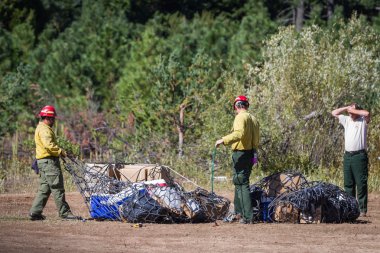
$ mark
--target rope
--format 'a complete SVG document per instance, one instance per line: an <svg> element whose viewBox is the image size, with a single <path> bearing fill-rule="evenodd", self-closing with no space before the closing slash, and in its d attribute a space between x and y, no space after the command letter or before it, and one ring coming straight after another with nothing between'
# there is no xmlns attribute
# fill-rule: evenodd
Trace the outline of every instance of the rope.
<svg viewBox="0 0 380 253"><path fill-rule="evenodd" d="M178 175L184 179L188 181L185 182L189 182L191 183L197 187L201 188L203 187L201 187L194 182L182 175L176 171L170 168L171 167L164 166L167 168L171 171Z"/></svg>

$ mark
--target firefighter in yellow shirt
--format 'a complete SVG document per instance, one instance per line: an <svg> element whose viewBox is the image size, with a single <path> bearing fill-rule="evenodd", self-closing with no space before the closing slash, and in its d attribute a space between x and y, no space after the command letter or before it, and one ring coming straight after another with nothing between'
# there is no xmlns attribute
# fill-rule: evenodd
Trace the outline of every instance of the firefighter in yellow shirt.
<svg viewBox="0 0 380 253"><path fill-rule="evenodd" d="M232 159L233 161L233 182L235 186L234 204L236 216L241 216L240 223L247 224L251 224L253 216L249 185L249 178L252 170L252 166L257 162L257 151L259 143L259 124L255 117L247 112L249 105L248 99L244 96L238 96L234 102L234 108L236 115L234 120L232 132L229 134L216 141L215 146L217 147L221 144L230 145L233 151Z"/></svg>
<svg viewBox="0 0 380 253"><path fill-rule="evenodd" d="M59 158L60 156L65 157L66 155L65 151L59 147L58 147L55 134L52 128L55 122L56 112L54 107L49 105L42 108L41 112L39 113L41 120L38 125L35 132L36 156L39 173L39 188L31 208L29 216L31 220L44 220L45 216L42 213L50 194L53 194L56 206L60 217L64 219L78 219L81 218L73 215L68 204L65 199L65 193L63 177L60 165Z"/></svg>

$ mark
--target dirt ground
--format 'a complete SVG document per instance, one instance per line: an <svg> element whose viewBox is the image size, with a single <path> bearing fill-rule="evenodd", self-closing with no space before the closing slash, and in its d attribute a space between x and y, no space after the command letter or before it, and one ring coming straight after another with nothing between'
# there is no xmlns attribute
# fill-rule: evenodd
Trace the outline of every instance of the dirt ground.
<svg viewBox="0 0 380 253"><path fill-rule="evenodd" d="M354 224L286 224L263 223L247 225L237 224L226 224L222 222L203 224L174 224L170 225L152 224L145 224L140 228L134 228L132 224L119 222L86 220L87 221L64 221L59 219L55 207L54 200L50 198L44 212L47 217L46 221L29 221L27 216L34 197L34 193L29 194L0 194L0 251L9 253L16 252L68 252L72 253L81 252L212 252L332 252L380 252L380 194L371 194L369 200L369 217L360 219ZM79 193L67 193L67 199L74 213L83 217L89 217L88 211ZM230 193L224 194L220 194L232 198Z"/></svg>

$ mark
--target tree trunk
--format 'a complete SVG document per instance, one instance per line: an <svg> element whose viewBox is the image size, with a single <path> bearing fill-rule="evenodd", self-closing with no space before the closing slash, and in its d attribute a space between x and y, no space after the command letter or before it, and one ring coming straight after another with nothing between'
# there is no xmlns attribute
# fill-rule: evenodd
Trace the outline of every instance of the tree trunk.
<svg viewBox="0 0 380 253"><path fill-rule="evenodd" d="M334 13L334 0L327 0L327 20L331 20L332 17Z"/></svg>
<svg viewBox="0 0 380 253"><path fill-rule="evenodd" d="M302 30L304 18L304 10L305 12L304 5L304 0L300 0L297 7L296 12L296 18L295 23L296 29L298 32Z"/></svg>
<svg viewBox="0 0 380 253"><path fill-rule="evenodd" d="M128 127L127 125L129 131L133 134L135 131L135 116L133 112L132 112L128 114L128 120L127 118L128 125Z"/></svg>

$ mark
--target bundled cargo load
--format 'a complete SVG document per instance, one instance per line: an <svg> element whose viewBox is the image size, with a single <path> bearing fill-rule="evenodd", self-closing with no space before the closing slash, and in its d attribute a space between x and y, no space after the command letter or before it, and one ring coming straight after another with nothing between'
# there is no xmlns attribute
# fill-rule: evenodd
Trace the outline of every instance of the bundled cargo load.
<svg viewBox="0 0 380 253"><path fill-rule="evenodd" d="M88 208L91 217L98 220L115 220L136 223L141 223L145 222L152 223L158 223L211 222L219 219L223 219L229 209L230 201L225 198L209 192L197 186L195 190L187 191L181 186L181 183L189 183L189 180L185 180L181 179L177 180L169 173L174 171L166 166L151 164L86 164L78 160L72 159L65 159L65 168L71 175L73 180L83 197Z"/></svg>
<svg viewBox="0 0 380 253"><path fill-rule="evenodd" d="M69 172L83 197L88 208L91 217L98 220L113 220L129 222L170 223L187 223L210 222L225 218L231 217L229 200L199 187L193 183L193 190L184 190L183 184L193 182L183 178L174 178L171 172L179 174L166 166L150 164L86 164L78 160L65 159L65 167ZM351 222L358 218L360 214L358 204L355 198L350 196L337 186L322 182L308 182L300 172L279 172L264 178L250 186L254 221L261 222L319 223L324 222L332 223Z"/></svg>
<svg viewBox="0 0 380 253"><path fill-rule="evenodd" d="M285 206L280 205L275 208L269 205L278 197L289 192L292 192L300 189L303 184L307 182L306 178L300 172L279 172L266 177L255 183L250 186L250 189L254 215L253 219L256 221L272 222L271 221L289 221L298 222L297 210L290 205Z"/></svg>
<svg viewBox="0 0 380 253"><path fill-rule="evenodd" d="M272 222L309 223L334 223L351 222L357 219L360 214L359 208L357 200L335 185L323 182L308 182L304 176L298 172L280 172L264 178L258 182L250 186L251 196L255 218L253 219L257 221Z"/></svg>

